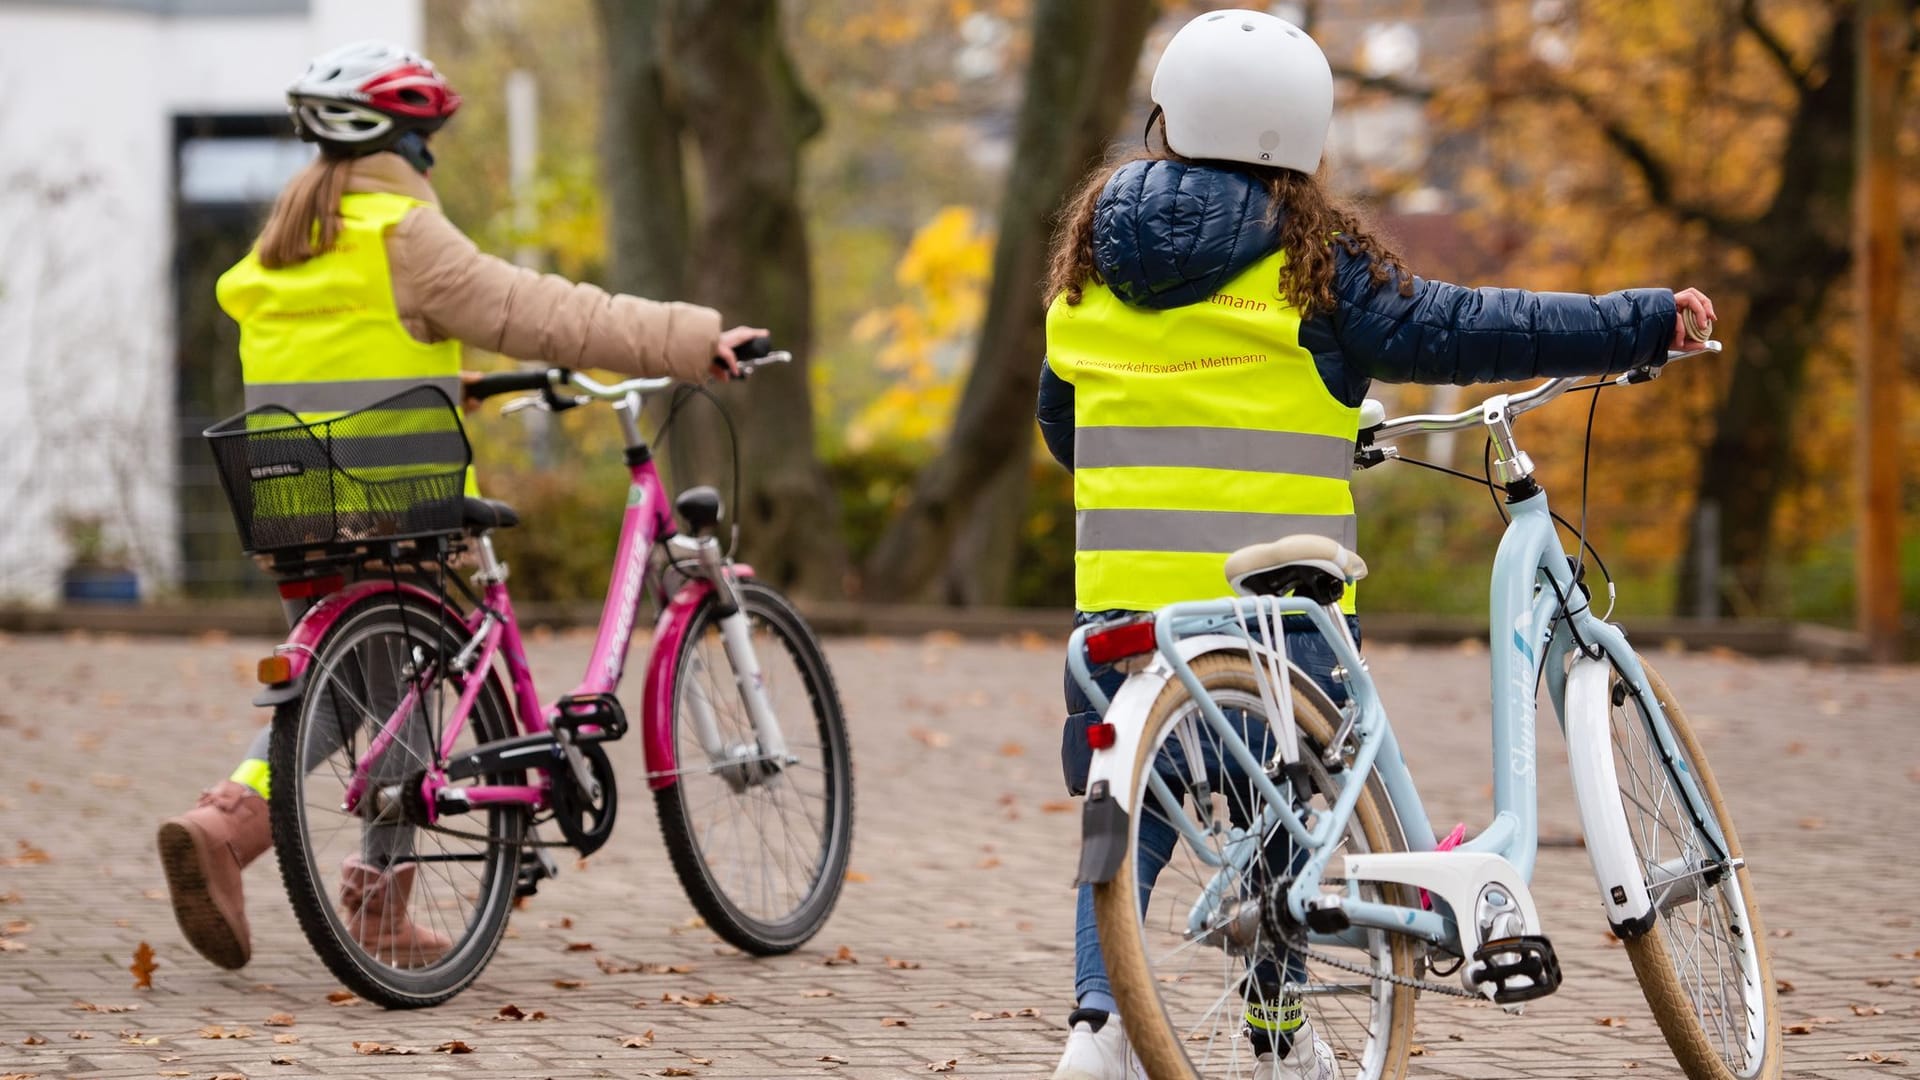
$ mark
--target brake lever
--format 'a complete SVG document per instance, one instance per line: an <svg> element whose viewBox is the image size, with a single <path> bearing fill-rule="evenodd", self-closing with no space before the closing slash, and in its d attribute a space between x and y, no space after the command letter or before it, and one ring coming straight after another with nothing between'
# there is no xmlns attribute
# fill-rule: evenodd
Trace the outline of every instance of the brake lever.
<svg viewBox="0 0 1920 1080"><path fill-rule="evenodd" d="M507 416L529 409L547 409L546 403L540 395L534 394L514 398L503 405L500 415Z"/></svg>
<svg viewBox="0 0 1920 1080"><path fill-rule="evenodd" d="M780 350L770 352L764 356L745 361L736 361L739 372L737 377L743 380L750 377L752 373L762 366L792 362L793 357L790 351Z"/></svg>

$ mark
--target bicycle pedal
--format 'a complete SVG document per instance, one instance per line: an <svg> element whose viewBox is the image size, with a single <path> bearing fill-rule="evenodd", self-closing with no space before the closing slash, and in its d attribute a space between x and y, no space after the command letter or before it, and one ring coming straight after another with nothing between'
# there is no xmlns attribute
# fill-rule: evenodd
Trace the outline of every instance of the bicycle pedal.
<svg viewBox="0 0 1920 1080"><path fill-rule="evenodd" d="M597 742L617 740L627 732L628 724L623 708L616 696L608 693L571 695L558 699L555 706L555 726L572 730L577 742Z"/></svg>
<svg viewBox="0 0 1920 1080"><path fill-rule="evenodd" d="M1562 977L1556 955L1549 939L1541 935L1522 935L1489 940L1476 949L1466 979L1469 984L1489 995L1497 1005L1513 1005L1550 995L1560 986Z"/></svg>
<svg viewBox="0 0 1920 1080"><path fill-rule="evenodd" d="M559 876L557 863L544 848L523 848L518 863L514 898L519 899L535 896L540 882Z"/></svg>

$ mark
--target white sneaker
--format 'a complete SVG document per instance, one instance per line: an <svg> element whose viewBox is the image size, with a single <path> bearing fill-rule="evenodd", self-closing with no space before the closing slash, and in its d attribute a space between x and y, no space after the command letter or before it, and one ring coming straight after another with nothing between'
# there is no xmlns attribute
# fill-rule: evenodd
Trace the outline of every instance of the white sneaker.
<svg viewBox="0 0 1920 1080"><path fill-rule="evenodd" d="M1340 1080L1341 1072L1332 1047L1318 1037L1309 1023L1295 1032L1292 1051L1286 1058L1278 1058L1271 1054L1259 1055L1253 1075L1254 1080Z"/></svg>
<svg viewBox="0 0 1920 1080"><path fill-rule="evenodd" d="M1082 1021L1073 1025L1064 1051L1051 1080L1147 1080L1146 1073L1131 1050L1119 1014L1111 1014L1096 1033L1090 1022Z"/></svg>

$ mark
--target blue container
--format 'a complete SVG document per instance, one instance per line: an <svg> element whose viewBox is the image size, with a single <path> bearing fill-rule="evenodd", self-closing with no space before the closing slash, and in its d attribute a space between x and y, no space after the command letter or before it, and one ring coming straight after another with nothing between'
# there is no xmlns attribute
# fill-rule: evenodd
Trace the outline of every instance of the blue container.
<svg viewBox="0 0 1920 1080"><path fill-rule="evenodd" d="M139 602L139 577L134 571L126 569L76 567L68 569L63 579L62 598L68 603L135 604Z"/></svg>

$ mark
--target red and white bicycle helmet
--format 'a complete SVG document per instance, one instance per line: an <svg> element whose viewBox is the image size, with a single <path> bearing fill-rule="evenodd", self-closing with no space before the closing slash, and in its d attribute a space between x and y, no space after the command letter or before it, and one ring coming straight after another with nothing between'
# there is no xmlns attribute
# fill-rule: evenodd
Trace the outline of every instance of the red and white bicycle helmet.
<svg viewBox="0 0 1920 1080"><path fill-rule="evenodd" d="M384 150L408 132L429 133L439 128L459 107L461 99L427 59L396 45L379 41L364 41L339 47L311 60L305 73L287 90L289 109L300 137L357 156Z"/></svg>

